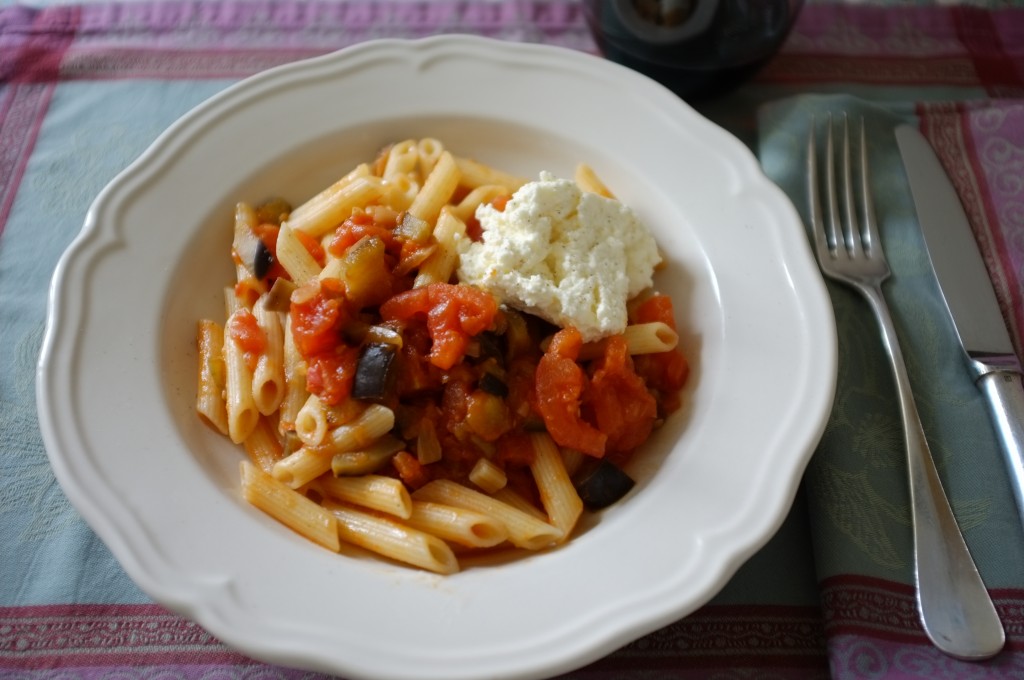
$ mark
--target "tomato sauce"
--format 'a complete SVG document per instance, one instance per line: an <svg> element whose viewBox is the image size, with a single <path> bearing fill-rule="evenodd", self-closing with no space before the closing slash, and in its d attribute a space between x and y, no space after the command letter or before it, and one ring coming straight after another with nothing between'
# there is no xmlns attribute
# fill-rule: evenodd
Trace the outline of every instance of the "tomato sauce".
<svg viewBox="0 0 1024 680"><path fill-rule="evenodd" d="M267 342L266 335L259 325L254 315L247 309L243 308L236 311L229 319L227 328L229 336L236 345L242 350L247 366L250 371L255 369L260 354L264 352Z"/></svg>
<svg viewBox="0 0 1024 680"><path fill-rule="evenodd" d="M449 281L413 288L416 266L432 252L433 244L411 240L401 232L394 213L357 212L336 229L325 250L315 238L301 241L321 264L326 256L349 257L358 249L376 249L358 262L374 285L357 292L340 280L327 279L302 286L293 292L289 312L294 344L307 363L306 387L328 405L342 404L351 396L361 350L360 330L376 324L398 333L392 392L381 401L396 411L396 432L409 447L393 457L389 470L413 489L436 477L465 481L475 462L484 456L506 471L511 487L530 497L531 431L542 429L560 446L621 464L648 439L659 420L681 406L679 394L689 375L689 365L680 349L632 357L622 336L607 338L597 358L581 360L582 337L574 327L557 329L526 314L500 308L495 298L483 290ZM661 322L676 328L671 298L656 293L634 307L629 320L634 323ZM265 340L250 315L240 315L231 330L233 338L250 354ZM439 460L421 460L416 456L417 434L424 427L431 427L442 454ZM264 224L258 232L273 254L278 227Z"/></svg>

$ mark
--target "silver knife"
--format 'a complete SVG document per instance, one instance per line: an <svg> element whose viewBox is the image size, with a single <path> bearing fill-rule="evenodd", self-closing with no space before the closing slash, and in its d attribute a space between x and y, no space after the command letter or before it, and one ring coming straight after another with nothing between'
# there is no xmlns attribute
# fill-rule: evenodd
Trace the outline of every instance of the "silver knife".
<svg viewBox="0 0 1024 680"><path fill-rule="evenodd" d="M904 125L897 127L895 134L909 180L917 214L940 290L953 321L969 368L979 388L987 398L990 413L1002 448L1019 514L1024 523L1024 390L1021 364L1015 352L978 246L955 189L930 144L916 128Z"/></svg>

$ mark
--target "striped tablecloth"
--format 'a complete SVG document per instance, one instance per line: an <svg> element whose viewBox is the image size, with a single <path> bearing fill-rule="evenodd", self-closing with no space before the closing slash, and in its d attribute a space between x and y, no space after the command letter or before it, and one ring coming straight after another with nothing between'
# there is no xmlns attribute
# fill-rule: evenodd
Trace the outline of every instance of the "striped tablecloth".
<svg viewBox="0 0 1024 680"><path fill-rule="evenodd" d="M229 649L197 625L155 604L140 592L64 497L49 468L35 416L33 374L44 324L46 289L57 258L80 228L92 197L179 115L235 81L263 69L378 37L412 37L459 32L597 51L576 1L317 2L171 0L32 8L16 5L0 6L0 386L0 676L19 678L133 678L310 677L305 671L266 666ZM831 286L840 333L842 360L835 411L788 519L771 542L748 562L712 601L695 613L570 674L575 678L1024 678L1024 538L983 405L960 364L941 317L899 161L891 145L879 145L877 166L883 230L896 275L888 289L946 489L1007 630L1007 649L992 661L971 664L950 659L929 646L915 614L906 487L894 393L867 308L847 291ZM803 208L799 142L809 113L827 110L863 112L876 132L905 121L920 125L947 162L979 238L1020 351L1024 318L1024 10L1012 1L990 9L968 6L807 4L782 52L752 81L721 99L697 104L704 114L730 130L758 153L768 174Z"/></svg>

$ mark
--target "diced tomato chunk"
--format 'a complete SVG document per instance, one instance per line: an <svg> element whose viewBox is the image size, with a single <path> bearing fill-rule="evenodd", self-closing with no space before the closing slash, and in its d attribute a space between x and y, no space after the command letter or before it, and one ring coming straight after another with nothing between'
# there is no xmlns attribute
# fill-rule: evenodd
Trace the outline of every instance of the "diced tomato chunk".
<svg viewBox="0 0 1024 680"><path fill-rule="evenodd" d="M605 434L584 420L580 414L581 398L587 386L587 377L576 361L582 340L578 330L571 326L556 333L537 366L535 396L537 410L543 419L549 433L556 443L562 446L576 449L595 457L603 457L608 438Z"/></svg>
<svg viewBox="0 0 1024 680"><path fill-rule="evenodd" d="M306 381L307 390L318 397L327 405L339 404L350 396L358 362L359 349L340 344L334 350L309 357Z"/></svg>
<svg viewBox="0 0 1024 680"><path fill-rule="evenodd" d="M432 344L429 359L432 364L442 369L449 369L462 359L468 346L470 338L490 328L498 311L497 303L493 296L481 290L468 286L443 283L433 283L426 286L399 293L382 304L380 308L381 317L386 321L405 321L425 317Z"/></svg>
<svg viewBox="0 0 1024 680"><path fill-rule="evenodd" d="M406 451L399 451L392 459L392 463L402 481L408 486L413 489L419 488L428 482L431 477L425 466L420 463L415 456Z"/></svg>
<svg viewBox="0 0 1024 680"><path fill-rule="evenodd" d="M401 243L396 240L392 226L379 224L374 220L373 216L367 213L356 213L338 227L327 248L330 253L338 257L342 256L348 248L367 236L376 237L383 241L389 253L396 256L400 255Z"/></svg>
<svg viewBox="0 0 1024 680"><path fill-rule="evenodd" d="M265 350L267 343L266 335L260 327L253 313L245 308L241 308L232 314L227 323L229 336L236 345L242 350L247 364L250 370L254 369L260 354Z"/></svg>
<svg viewBox="0 0 1024 680"><path fill-rule="evenodd" d="M322 268L326 261L326 253L319 240L306 232L299 230L294 230L293 232L296 238L316 261Z"/></svg>
<svg viewBox="0 0 1024 680"><path fill-rule="evenodd" d="M676 329L673 304L671 298L666 295L656 294L651 296L638 305L633 314L635 323L663 322L672 328Z"/></svg>
<svg viewBox="0 0 1024 680"><path fill-rule="evenodd" d="M607 447L609 451L628 452L640 445L649 437L657 416L657 402L646 387L645 382L635 372L625 339L621 335L608 338L603 356L594 362L591 381L584 398L586 407L592 410L596 426L608 436Z"/></svg>
<svg viewBox="0 0 1024 680"><path fill-rule="evenodd" d="M293 339L300 354L306 358L332 350L341 340L340 334L348 316L341 298L332 295L327 291L319 288L314 292L301 288L293 294L289 312L291 318Z"/></svg>
<svg viewBox="0 0 1024 680"><path fill-rule="evenodd" d="M635 356L635 370L645 381L648 387L658 393L662 409L666 414L679 408L681 404L679 392L686 383L689 375L689 363L679 347L669 351ZM638 323L662 322L676 329L672 299L665 295L654 295L646 300L634 310L634 320Z"/></svg>

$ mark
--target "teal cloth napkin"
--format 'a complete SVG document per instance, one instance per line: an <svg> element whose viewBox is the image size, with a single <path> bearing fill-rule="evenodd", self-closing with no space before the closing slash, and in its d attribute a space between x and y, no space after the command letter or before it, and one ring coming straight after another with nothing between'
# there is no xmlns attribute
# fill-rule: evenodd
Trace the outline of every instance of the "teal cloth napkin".
<svg viewBox="0 0 1024 680"><path fill-rule="evenodd" d="M864 119L868 137L872 185L883 245L893 273L884 287L907 363L917 405L941 478L965 538L989 589L1024 587L1024 532L1013 501L1006 471L982 396L969 375L930 265L894 136L894 127L902 123L918 124L918 110L912 105L877 106L850 96L814 96L799 96L764 105L758 113L759 153L765 172L788 194L808 225L808 197L804 163L808 131L812 116L822 126L829 113ZM876 323L866 303L849 287L829 281L828 286L835 310L840 355L837 393L828 427L807 472L806 481L818 581L851 575L912 583L911 522L902 430L894 384Z"/></svg>

